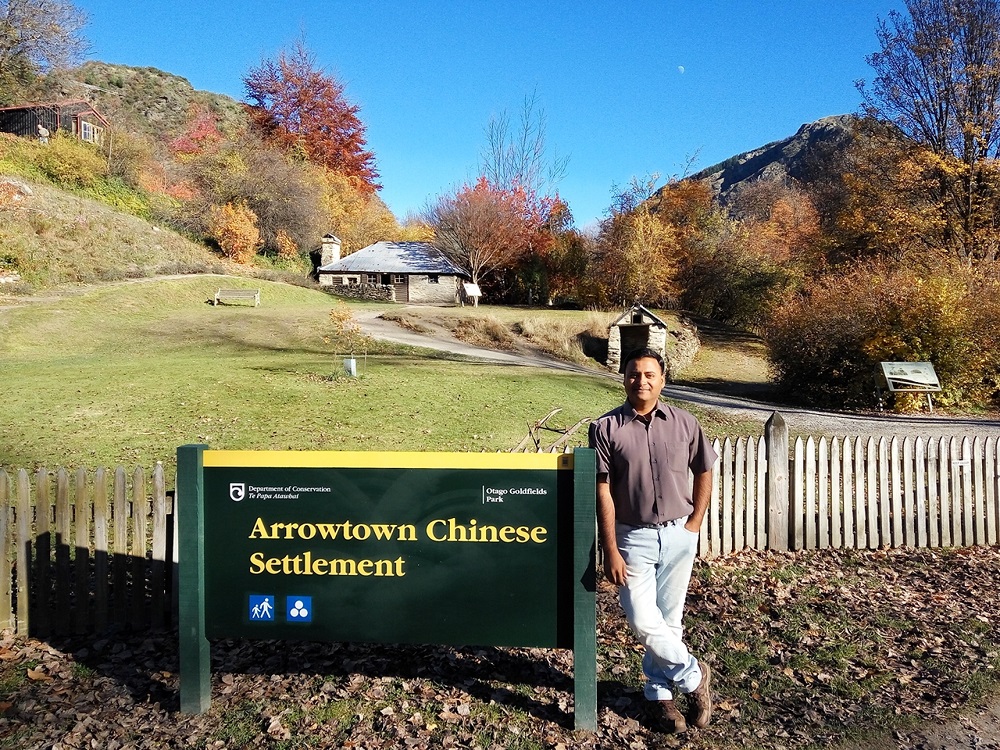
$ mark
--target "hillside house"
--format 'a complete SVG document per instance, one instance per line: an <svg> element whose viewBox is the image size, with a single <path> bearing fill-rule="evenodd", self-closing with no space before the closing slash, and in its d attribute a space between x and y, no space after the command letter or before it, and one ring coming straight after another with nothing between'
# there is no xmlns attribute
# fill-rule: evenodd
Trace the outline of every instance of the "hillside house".
<svg viewBox="0 0 1000 750"><path fill-rule="evenodd" d="M110 123L87 102L82 100L60 102L36 103L0 108L0 132L11 133L23 137L42 138L47 134L53 135L60 130L71 134L80 140L101 146Z"/></svg>
<svg viewBox="0 0 1000 750"><path fill-rule="evenodd" d="M415 303L453 304L458 302L462 282L469 278L467 273L448 259L440 250L427 242L377 242L345 257L340 257L340 239L329 233L323 239L323 246L320 250L321 260L317 273L320 285L337 294L365 299Z"/></svg>

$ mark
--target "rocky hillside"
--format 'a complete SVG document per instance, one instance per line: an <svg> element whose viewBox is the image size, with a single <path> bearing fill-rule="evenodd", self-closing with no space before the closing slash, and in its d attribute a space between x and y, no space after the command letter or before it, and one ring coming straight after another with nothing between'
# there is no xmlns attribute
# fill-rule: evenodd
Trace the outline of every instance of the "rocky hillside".
<svg viewBox="0 0 1000 750"><path fill-rule="evenodd" d="M743 186L759 180L784 181L790 178L806 184L823 172L830 162L850 144L853 138L852 132L853 114L828 117L802 125L794 135L735 156L701 171L689 178L708 182L721 205L726 206Z"/></svg>

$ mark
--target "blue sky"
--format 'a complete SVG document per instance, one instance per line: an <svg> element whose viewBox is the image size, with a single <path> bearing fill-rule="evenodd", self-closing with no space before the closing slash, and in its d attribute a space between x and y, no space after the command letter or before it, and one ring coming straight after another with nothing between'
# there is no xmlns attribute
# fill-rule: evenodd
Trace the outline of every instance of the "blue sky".
<svg viewBox="0 0 1000 750"><path fill-rule="evenodd" d="M276 2L161 0L77 0L75 4L89 14L90 59L158 69L187 78L195 88L243 98L242 75L303 35L319 64L345 82L348 97L358 106L381 176L383 198L400 220L476 174L489 120L505 112L516 119L525 98L535 92L546 117L549 149L570 159L559 189L581 227L603 216L614 186L657 171L663 178L681 173L693 158L695 170L794 133L800 125L826 116L856 111L861 101L853 82L872 77L864 57L876 50L875 23L901 4L896 0L657 0L607 2L438 0L434 2L307 0Z"/></svg>

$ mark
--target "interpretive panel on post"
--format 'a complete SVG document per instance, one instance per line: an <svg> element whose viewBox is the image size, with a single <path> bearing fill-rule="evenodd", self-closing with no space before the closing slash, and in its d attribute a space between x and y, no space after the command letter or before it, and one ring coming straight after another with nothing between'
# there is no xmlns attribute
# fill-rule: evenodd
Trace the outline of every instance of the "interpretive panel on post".
<svg viewBox="0 0 1000 750"><path fill-rule="evenodd" d="M206 637L233 637L573 648L573 456L562 454L507 454L203 451Z"/></svg>

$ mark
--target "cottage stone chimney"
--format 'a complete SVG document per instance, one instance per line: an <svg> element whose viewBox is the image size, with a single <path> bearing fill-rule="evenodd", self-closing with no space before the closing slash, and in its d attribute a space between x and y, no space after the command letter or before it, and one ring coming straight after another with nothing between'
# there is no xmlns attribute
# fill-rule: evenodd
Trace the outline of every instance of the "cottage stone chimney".
<svg viewBox="0 0 1000 750"><path fill-rule="evenodd" d="M341 259L341 240L330 232L322 237L321 260L320 265L325 266Z"/></svg>

